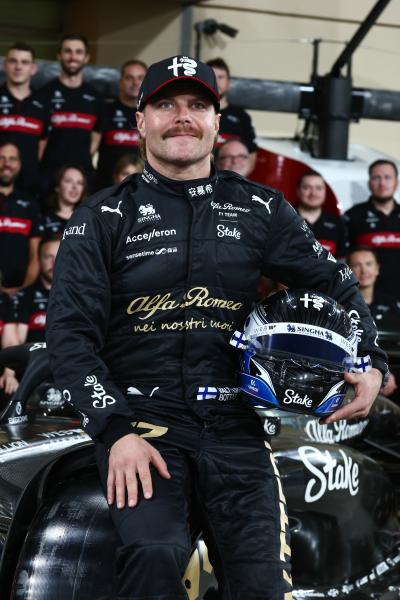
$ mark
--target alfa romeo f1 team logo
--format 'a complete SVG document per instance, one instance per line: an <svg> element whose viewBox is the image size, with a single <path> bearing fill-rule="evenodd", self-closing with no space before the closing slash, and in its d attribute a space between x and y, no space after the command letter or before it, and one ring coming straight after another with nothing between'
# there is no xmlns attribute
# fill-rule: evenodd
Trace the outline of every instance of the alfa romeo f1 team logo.
<svg viewBox="0 0 400 600"><path fill-rule="evenodd" d="M172 63L167 69L172 70L173 76L177 77L181 75L192 76L196 74L197 62L191 58L185 57L174 57ZM178 70L182 67L182 71Z"/></svg>

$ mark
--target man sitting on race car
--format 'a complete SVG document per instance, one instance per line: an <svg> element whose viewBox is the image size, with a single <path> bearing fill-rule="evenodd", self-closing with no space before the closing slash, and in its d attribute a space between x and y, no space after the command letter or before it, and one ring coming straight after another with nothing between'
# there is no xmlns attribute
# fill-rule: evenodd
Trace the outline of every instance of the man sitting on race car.
<svg viewBox="0 0 400 600"><path fill-rule="evenodd" d="M385 353L375 344L376 330L350 268L337 262L315 239L307 225L277 191L248 181L231 171L215 172L210 159L219 128L219 97L213 69L191 57L175 56L151 65L144 79L139 96L137 122L146 159L144 171L92 197L75 212L65 231L58 256L48 312L47 339L54 377L65 398L83 414L83 428L95 440L98 466L112 516L124 544L117 558L118 599L176 600L187 598L181 579L191 552L188 517L195 500L222 597L231 600L289 600L291 596L290 555L287 512L281 485L261 423L254 412L241 400L237 377L237 351L228 345L232 332L241 328L255 301L261 273L292 287L307 287L329 295L351 310L359 336L359 356L369 355L372 368L366 373L345 373L346 381L356 389L353 401L328 417L329 421L368 414L387 370Z"/></svg>

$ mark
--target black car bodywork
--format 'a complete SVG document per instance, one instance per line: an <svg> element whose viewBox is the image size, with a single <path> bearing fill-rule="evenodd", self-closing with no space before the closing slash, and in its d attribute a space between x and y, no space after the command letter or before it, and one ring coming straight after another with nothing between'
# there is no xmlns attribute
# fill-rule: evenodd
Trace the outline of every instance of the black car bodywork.
<svg viewBox="0 0 400 600"><path fill-rule="evenodd" d="M39 344L2 351L0 361L24 373L19 389L1 417L0 436L0 585L1 599L36 600L106 600L112 597L112 579L115 552L119 542L111 522L96 471L92 442L79 426L79 418L52 385L45 349ZM397 492L400 479L400 408L380 396L368 418L352 423L343 421L329 426L319 424L317 420L295 414L260 411L266 432L272 436L272 444L287 501L291 534L294 589L294 598L383 598L387 600L400 597L400 535ZM193 521L193 552L184 580L189 600L219 598L205 545Z"/></svg>

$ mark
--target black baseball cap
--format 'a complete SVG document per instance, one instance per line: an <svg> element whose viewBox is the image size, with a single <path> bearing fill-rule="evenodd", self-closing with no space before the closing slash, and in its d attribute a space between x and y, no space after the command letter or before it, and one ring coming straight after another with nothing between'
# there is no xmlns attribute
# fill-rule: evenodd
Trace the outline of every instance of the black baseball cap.
<svg viewBox="0 0 400 600"><path fill-rule="evenodd" d="M137 110L142 111L145 105L153 95L169 84L179 80L190 80L195 82L200 85L210 98L214 105L217 112L220 112L219 95L215 75L213 70L210 66L191 57L177 55L152 64L148 69L140 88L138 100Z"/></svg>

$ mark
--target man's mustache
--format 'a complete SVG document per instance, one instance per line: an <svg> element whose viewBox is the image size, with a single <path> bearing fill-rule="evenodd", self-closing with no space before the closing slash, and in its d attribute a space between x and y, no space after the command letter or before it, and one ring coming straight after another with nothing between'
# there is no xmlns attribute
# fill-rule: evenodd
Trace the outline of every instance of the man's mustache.
<svg viewBox="0 0 400 600"><path fill-rule="evenodd" d="M195 137L201 138L201 132L191 127L172 127L166 131L163 135L163 139L165 139L169 137L173 137L179 135L184 135L186 134L191 135Z"/></svg>

